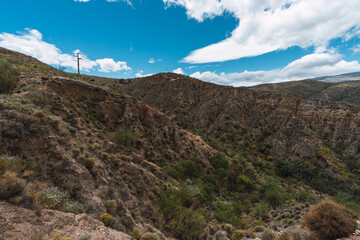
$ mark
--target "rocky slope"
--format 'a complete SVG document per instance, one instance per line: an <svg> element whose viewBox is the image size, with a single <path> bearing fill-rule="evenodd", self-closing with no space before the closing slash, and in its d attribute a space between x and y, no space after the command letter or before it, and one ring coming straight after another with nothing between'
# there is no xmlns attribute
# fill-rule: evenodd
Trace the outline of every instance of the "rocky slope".
<svg viewBox="0 0 360 240"><path fill-rule="evenodd" d="M43 210L40 215L28 209L17 207L4 202L0 202L0 210L1 214L0 219L0 226L1 230L0 235L0 239L14 240L21 239L33 237L52 238L56 236L61 237L66 237L72 239L78 239L88 237L87 239L112 240L131 240L130 236L126 234L107 227L101 222L85 214L78 215L51 210Z"/></svg>

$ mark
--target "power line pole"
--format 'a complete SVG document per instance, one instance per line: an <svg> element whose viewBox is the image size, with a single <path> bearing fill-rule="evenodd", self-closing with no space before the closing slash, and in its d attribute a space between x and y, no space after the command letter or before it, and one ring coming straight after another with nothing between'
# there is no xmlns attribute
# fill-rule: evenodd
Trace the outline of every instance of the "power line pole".
<svg viewBox="0 0 360 240"><path fill-rule="evenodd" d="M80 80L80 59L83 59L81 58L80 58L80 54L82 53L78 52L77 52L75 56L77 59L78 73L78 80Z"/></svg>

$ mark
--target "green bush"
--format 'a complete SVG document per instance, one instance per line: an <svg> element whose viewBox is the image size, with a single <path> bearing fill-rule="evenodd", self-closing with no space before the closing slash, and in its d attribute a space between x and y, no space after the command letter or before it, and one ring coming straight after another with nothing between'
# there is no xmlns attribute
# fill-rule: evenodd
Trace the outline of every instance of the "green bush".
<svg viewBox="0 0 360 240"><path fill-rule="evenodd" d="M291 238L290 234L287 232L283 232L278 236L278 240L290 240Z"/></svg>
<svg viewBox="0 0 360 240"><path fill-rule="evenodd" d="M166 226L168 230L172 233L175 238L190 240L195 239L199 239L199 236L205 227L206 225L205 219L203 215L199 212L191 208L180 207L176 209L176 213L171 219Z"/></svg>
<svg viewBox="0 0 360 240"><path fill-rule="evenodd" d="M274 208L275 208L283 204L286 198L284 189L275 181L272 179L265 179L260 186L259 190L262 198Z"/></svg>
<svg viewBox="0 0 360 240"><path fill-rule="evenodd" d="M227 159L225 154L221 152L217 152L214 156L212 156L209 160L213 167L217 170L221 169L228 170L230 166L230 161Z"/></svg>
<svg viewBox="0 0 360 240"><path fill-rule="evenodd" d="M130 149L134 148L137 144L137 140L139 137L139 133L131 131L130 129L124 129L120 128L119 130L113 133L111 133L109 137L111 141L118 144Z"/></svg>
<svg viewBox="0 0 360 240"><path fill-rule="evenodd" d="M141 240L159 240L159 238L157 234L155 233L148 233L150 232L143 234L140 239Z"/></svg>
<svg viewBox="0 0 360 240"><path fill-rule="evenodd" d="M0 59L0 93L12 93L13 90L17 85L19 81L19 76L20 74L18 70L8 62L5 60Z"/></svg>
<svg viewBox="0 0 360 240"><path fill-rule="evenodd" d="M318 204L312 206L309 212L303 215L303 225L311 231L321 240L333 240L346 237L355 232L357 226L356 219L355 215L343 206L334 202L330 201L323 201Z"/></svg>
<svg viewBox="0 0 360 240"><path fill-rule="evenodd" d="M141 234L139 230L138 229L134 229L131 235L131 240L139 240L141 236Z"/></svg>
<svg viewBox="0 0 360 240"><path fill-rule="evenodd" d="M37 199L40 204L45 207L51 209L58 210L62 210L68 202L69 200L69 195L65 192L56 187L50 187L40 192Z"/></svg>
<svg viewBox="0 0 360 240"><path fill-rule="evenodd" d="M261 240L273 240L277 237L276 236L272 231L268 230L264 232L261 236Z"/></svg>
<svg viewBox="0 0 360 240"><path fill-rule="evenodd" d="M188 178L192 178L199 177L202 172L203 168L203 165L200 158L195 156L192 157L192 158L188 160L184 160L173 166L172 166L165 168L165 170L168 174L176 179L182 179L184 180Z"/></svg>

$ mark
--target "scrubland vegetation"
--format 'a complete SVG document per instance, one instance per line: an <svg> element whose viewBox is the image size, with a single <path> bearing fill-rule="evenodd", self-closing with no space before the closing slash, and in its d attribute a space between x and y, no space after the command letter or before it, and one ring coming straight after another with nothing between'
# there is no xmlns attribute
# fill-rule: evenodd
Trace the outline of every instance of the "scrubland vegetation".
<svg viewBox="0 0 360 240"><path fill-rule="evenodd" d="M264 240L309 239L334 239L352 234L356 227L356 214L360 212L360 191L356 174L360 169L359 160L354 156L347 156L344 161L330 161L339 158L332 147L319 146L316 152L317 161L298 158L278 158L271 154L272 145L264 139L268 133L265 128L262 138L251 138L250 130L235 123L228 123L211 132L206 129L189 129L206 140L202 145L195 142L185 121L181 130L167 118L144 107L139 109L136 101L108 89L95 87L87 83L80 86L81 94L70 97L71 86L67 88L59 83L46 85L56 70L11 58L0 63L0 82L6 77L12 83L1 89L0 102L0 137L1 141L0 168L0 200L35 210L40 214L42 209L51 209L78 214L85 213L99 220L106 226L129 233L134 240L155 240L161 238L154 232L139 232L134 223L146 223L162 231L165 235L181 239L207 239L214 236L218 239L238 239L260 237ZM313 233L300 233L290 228L302 224ZM322 166L323 162L329 162L340 174ZM67 238L53 233L52 239L63 240ZM13 90L27 94L9 95ZM117 106L119 114L114 116L112 112ZM19 70L23 76L22 81L18 82ZM309 126L309 131L316 131L316 126ZM337 202L321 201L326 198ZM91 239L85 235L79 239Z"/></svg>

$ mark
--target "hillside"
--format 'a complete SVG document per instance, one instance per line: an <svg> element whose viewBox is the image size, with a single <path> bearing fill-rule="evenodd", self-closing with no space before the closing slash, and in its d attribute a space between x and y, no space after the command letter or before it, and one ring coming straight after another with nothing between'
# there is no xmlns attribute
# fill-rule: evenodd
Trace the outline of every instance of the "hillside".
<svg viewBox="0 0 360 240"><path fill-rule="evenodd" d="M275 93L254 91L244 88L225 87L203 82L179 75L171 74L158 74L150 77L134 80L130 84L122 85L123 90L138 98L153 107L162 111L177 121L179 125L200 134L211 144L219 150L234 154L241 152L270 159L287 159L292 163L300 161L299 165L309 162L319 171L316 175L325 173L329 170L329 177L344 171L348 172L345 162L349 159L359 159L359 133L360 115L359 108L342 104L312 100L304 100ZM324 187L319 179L312 179L302 176L309 183L313 182L319 189L326 190L328 185L341 186L341 184L332 184L323 182ZM360 179L354 174L351 178L358 183ZM337 192L328 188L328 192ZM268 163L262 163L264 167Z"/></svg>
<svg viewBox="0 0 360 240"><path fill-rule="evenodd" d="M304 80L300 81L296 81L283 83L273 84L268 84L260 85L250 88L258 91L267 91L271 92L282 93L299 98L310 99L314 99L326 101L337 102L356 105L360 105L360 81L345 81L337 83L329 82L323 82L319 80Z"/></svg>
<svg viewBox="0 0 360 240"><path fill-rule="evenodd" d="M21 71L20 82L12 94L0 94L0 195L2 214L0 218L0 238L15 239L24 234L28 239L49 239L59 234L76 239L75 230L96 239L106 236L110 239L140 239L140 235L155 234L154 239L230 239L236 229L243 229L249 237L260 236L265 229L270 228L277 232L298 229L304 236L309 232L300 229L300 220L303 214L309 211L309 206L324 198L336 200L360 213L359 203L360 109L349 105L312 100L305 100L275 93L254 91L250 89L219 86L176 74L166 73L138 79L122 80L83 76L79 82L75 75L60 71L27 56L0 48L0 57L9 61ZM57 221L61 221L61 227L52 226ZM30 216L19 221L16 216Z"/></svg>

